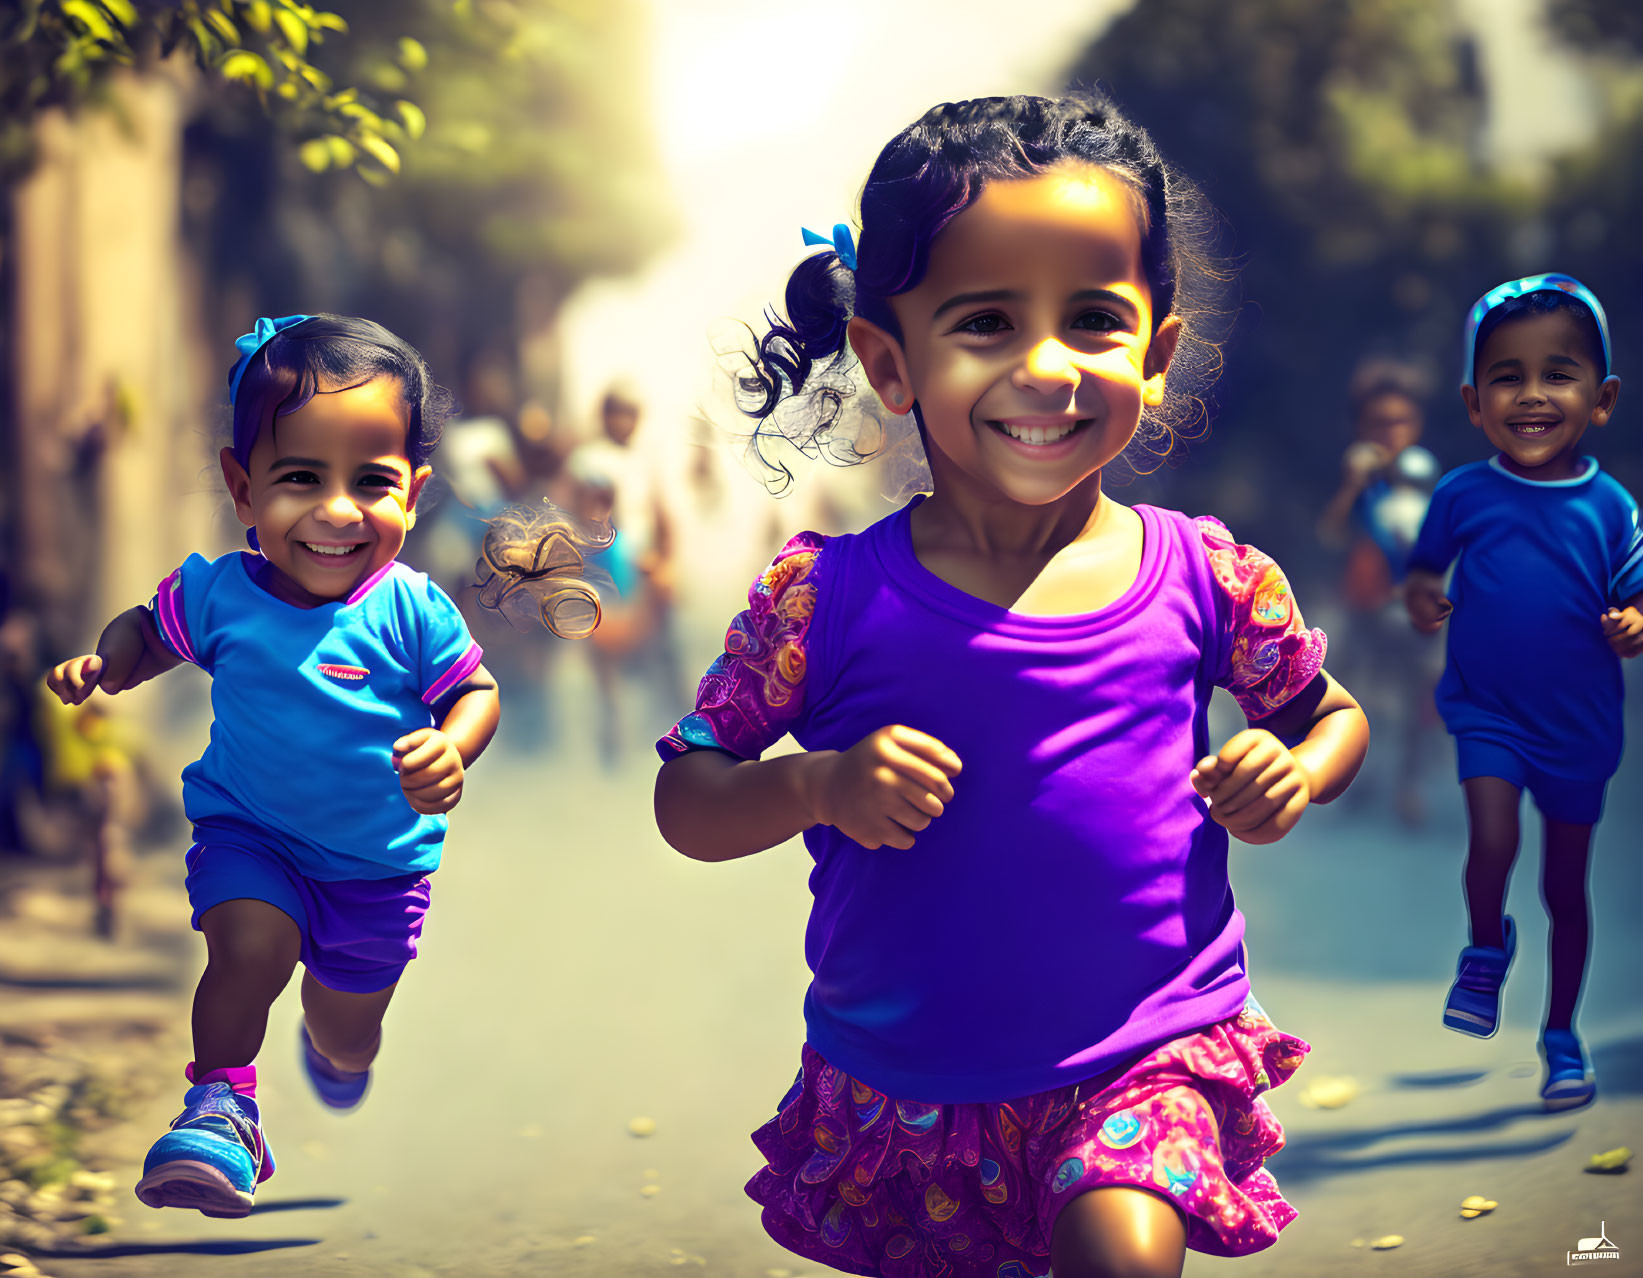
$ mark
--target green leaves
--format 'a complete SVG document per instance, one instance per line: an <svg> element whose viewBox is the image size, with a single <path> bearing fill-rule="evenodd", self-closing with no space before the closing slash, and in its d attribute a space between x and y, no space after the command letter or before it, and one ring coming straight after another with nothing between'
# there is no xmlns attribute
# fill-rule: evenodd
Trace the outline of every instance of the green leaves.
<svg viewBox="0 0 1643 1278"><path fill-rule="evenodd" d="M311 172L353 168L374 180L387 180L401 171L400 146L423 136L428 123L423 110L407 97L430 57L420 41L398 33L374 55L378 73L365 79L395 100L379 102L352 85L337 90L330 74L311 59L328 36L348 36L350 23L342 16L297 0L191 0L139 9L133 0L20 0L17 19L0 23L0 174L15 175L29 162L29 123L38 111L55 106L73 108L93 98L105 76L118 65L144 65L180 50L229 91L254 93L259 107L300 139L297 159ZM421 6L405 4L407 20Z"/></svg>
<svg viewBox="0 0 1643 1278"><path fill-rule="evenodd" d="M245 82L265 91L273 87L275 80L274 72L265 59L255 53L242 49L233 49L224 55L217 65L217 73L226 80Z"/></svg>

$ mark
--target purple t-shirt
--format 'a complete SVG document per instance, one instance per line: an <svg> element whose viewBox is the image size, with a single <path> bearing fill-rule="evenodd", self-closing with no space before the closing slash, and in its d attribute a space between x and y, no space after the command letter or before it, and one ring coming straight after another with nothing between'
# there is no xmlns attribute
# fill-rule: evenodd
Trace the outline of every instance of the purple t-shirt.
<svg viewBox="0 0 1643 1278"><path fill-rule="evenodd" d="M908 850L863 848L829 825L805 830L814 900L805 946L813 980L804 1002L809 1042L832 1064L893 1097L937 1103L991 1102L1028 1095L1104 1073L1166 1041L1238 1014L1249 994L1242 953L1243 925L1227 882L1227 836L1189 784L1192 765L1210 751L1206 714L1213 686L1230 687L1252 719L1270 714L1320 673L1325 637L1305 627L1278 566L1254 549L1236 545L1219 523L1138 505L1144 536L1139 576L1118 600L1094 613L1059 617L1021 615L964 593L927 570L914 555L907 507L856 536L795 538L756 584L698 692L697 708L657 745L663 758L705 747L753 759L789 731L804 749L846 749L885 725L902 723L942 739L964 762L953 801Z"/></svg>

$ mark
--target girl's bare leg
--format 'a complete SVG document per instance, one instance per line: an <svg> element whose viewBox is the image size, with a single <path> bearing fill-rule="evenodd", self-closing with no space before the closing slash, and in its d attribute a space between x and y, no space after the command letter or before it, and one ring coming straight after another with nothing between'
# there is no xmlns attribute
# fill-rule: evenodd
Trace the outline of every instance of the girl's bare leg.
<svg viewBox="0 0 1643 1278"><path fill-rule="evenodd" d="M1504 948L1503 911L1510 875L1518 852L1520 789L1500 777L1472 777L1463 782L1468 816L1469 840L1464 883L1473 946Z"/></svg>
<svg viewBox="0 0 1643 1278"><path fill-rule="evenodd" d="M369 1068L380 1047L382 1021L396 986L369 993L355 993L333 990L319 983L310 972L305 972L301 987L304 1015L310 1039L315 1049L339 1070L357 1073Z"/></svg>
<svg viewBox="0 0 1643 1278"><path fill-rule="evenodd" d="M195 994L192 1023L197 1077L218 1069L250 1065L262 1046L270 1006L289 981L300 954L301 933L296 922L276 906L260 900L238 899L220 903L205 912L200 921L208 946L208 962Z"/></svg>
<svg viewBox="0 0 1643 1278"><path fill-rule="evenodd" d="M1181 1278L1186 1246L1186 1220L1179 1208L1163 1196L1140 1188L1113 1187L1091 1190L1078 1196L1062 1210L1055 1222L1051 1244L1051 1268L1056 1278Z"/></svg>
<svg viewBox="0 0 1643 1278"><path fill-rule="evenodd" d="M1553 1029L1571 1029L1588 958L1589 946L1589 908L1587 880L1592 826L1546 821L1542 882L1542 896L1550 921L1549 952L1549 997L1546 1026Z"/></svg>

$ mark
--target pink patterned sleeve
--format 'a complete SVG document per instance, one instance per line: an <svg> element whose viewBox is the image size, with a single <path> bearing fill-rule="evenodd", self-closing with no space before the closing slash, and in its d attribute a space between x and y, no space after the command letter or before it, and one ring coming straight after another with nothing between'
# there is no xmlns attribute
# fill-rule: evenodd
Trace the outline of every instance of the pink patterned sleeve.
<svg viewBox="0 0 1643 1278"><path fill-rule="evenodd" d="M1222 685L1230 691L1250 721L1270 716L1311 683L1322 670L1328 640L1322 630L1307 628L1282 571L1274 561L1255 547L1236 543L1223 525L1207 516L1196 520L1213 573L1230 606L1230 656Z"/></svg>
<svg viewBox="0 0 1643 1278"><path fill-rule="evenodd" d="M749 606L730 623L722 652L699 684L696 708L656 743L664 762L696 749L719 749L750 761L783 737L803 709L807 660L806 642L817 596L813 570L827 538L809 531L790 539L749 590Z"/></svg>

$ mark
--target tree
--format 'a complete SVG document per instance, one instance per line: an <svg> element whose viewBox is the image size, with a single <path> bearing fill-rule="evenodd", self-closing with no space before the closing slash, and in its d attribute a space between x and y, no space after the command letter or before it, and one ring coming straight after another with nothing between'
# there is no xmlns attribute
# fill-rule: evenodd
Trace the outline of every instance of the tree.
<svg viewBox="0 0 1643 1278"><path fill-rule="evenodd" d="M1541 212L1542 193L1529 184L1491 171L1478 145L1485 98L1475 53L1451 0L1272 1L1261 5L1227 5L1215 0L1150 0L1113 24L1075 64L1072 80L1106 85L1123 108L1152 130L1166 156L1200 184L1229 222L1246 300L1217 397L1223 408L1212 437L1193 449L1204 457L1171 481L1208 507L1222 504L1214 488L1231 475L1260 503L1248 516L1255 535L1293 546L1310 545L1311 491L1334 478L1344 441L1344 389L1351 366L1372 340L1429 357L1444 371L1459 357L1460 318L1475 296L1512 271L1514 244Z"/></svg>
<svg viewBox="0 0 1643 1278"><path fill-rule="evenodd" d="M564 296L588 276L629 270L658 246L669 225L646 132L635 4L625 0L594 6L575 0L411 0L394 8L366 0L336 0L351 40L315 55L327 74L383 98L412 93L427 124L392 183L366 187L335 167L350 158L335 139L309 138L294 155L264 116L244 108L203 118L192 132L190 152L217 201L202 215L198 232L212 239L211 271L274 308L344 310L393 316L443 376L460 382L462 369L490 353L514 361L522 330L546 327Z"/></svg>
<svg viewBox="0 0 1643 1278"><path fill-rule="evenodd" d="M391 140L419 134L424 120L419 107L404 99L387 106L355 87L339 87L309 59L330 35L346 35L349 24L340 16L294 0L187 0L173 5L136 0L21 0L0 33L0 179L16 179L34 160L33 122L41 110L107 103L108 77L123 67L147 71L172 56L193 63L204 75L252 96L263 111L275 115L290 128L315 135L304 145L324 148L328 163L358 164L368 178L398 171L399 159Z"/></svg>

